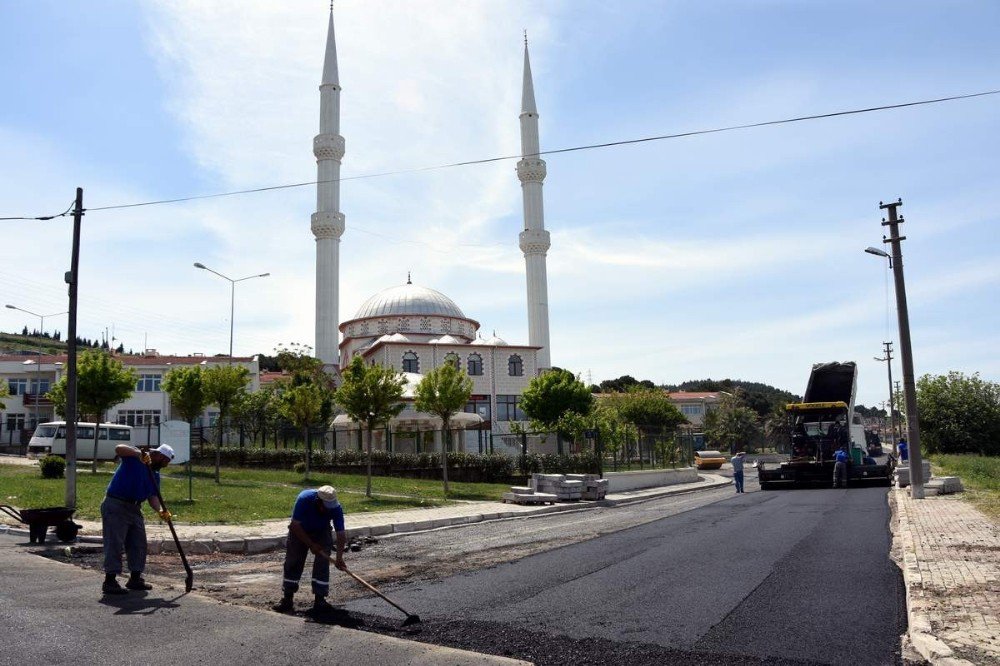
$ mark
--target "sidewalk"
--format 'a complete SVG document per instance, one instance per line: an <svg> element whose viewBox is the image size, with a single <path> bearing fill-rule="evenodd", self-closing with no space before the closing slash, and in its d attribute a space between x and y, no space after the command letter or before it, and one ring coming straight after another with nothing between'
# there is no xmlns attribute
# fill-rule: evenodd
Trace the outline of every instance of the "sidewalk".
<svg viewBox="0 0 1000 666"><path fill-rule="evenodd" d="M906 588L910 641L919 654L933 664L975 664L1000 663L1000 528L958 495L935 496L913 501L906 490L892 490L890 497L895 514L894 537L898 539Z"/></svg>
<svg viewBox="0 0 1000 666"><path fill-rule="evenodd" d="M441 507L368 513L353 513L346 516L348 537L379 537L501 519L524 518L554 513L578 511L601 506L616 506L651 500L661 497L728 485L732 480L719 475L701 473L699 482L610 494L602 501L585 501L538 506L509 504L498 502L463 502ZM191 553L223 552L253 554L284 548L289 519L283 518L250 524L230 525L202 525L174 524L184 551ZM175 546L168 527L156 519L147 522L147 537L150 553L174 551ZM99 521L76 519L76 523L82 525L79 541L83 543L101 543L101 525ZM27 536L27 529L11 520L4 521L0 513L0 532ZM55 536L50 531L49 540L54 542Z"/></svg>

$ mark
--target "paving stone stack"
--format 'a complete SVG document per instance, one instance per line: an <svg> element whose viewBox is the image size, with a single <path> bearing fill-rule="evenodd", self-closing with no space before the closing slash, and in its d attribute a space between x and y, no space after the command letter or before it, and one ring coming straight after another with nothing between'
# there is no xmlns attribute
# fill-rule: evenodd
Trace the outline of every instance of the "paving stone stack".
<svg viewBox="0 0 1000 666"><path fill-rule="evenodd" d="M903 488L910 485L910 470L908 465L901 465L896 467L894 474L895 476L897 488ZM931 477L930 461L922 461L923 477L925 484Z"/></svg>
<svg viewBox="0 0 1000 666"><path fill-rule="evenodd" d="M536 492L532 487L525 487L511 486L511 492L502 494L502 501L505 503L528 504L553 504L558 500L557 496L553 494Z"/></svg>
<svg viewBox="0 0 1000 666"><path fill-rule="evenodd" d="M583 484L581 498L585 500L603 500L606 495L609 482L605 479L601 479L595 474L570 474L565 476L567 480L581 481Z"/></svg>
<svg viewBox="0 0 1000 666"><path fill-rule="evenodd" d="M936 477L930 480L925 483L925 495L942 495L963 492L964 488L959 477L949 476L947 477Z"/></svg>
<svg viewBox="0 0 1000 666"><path fill-rule="evenodd" d="M554 494L561 502L578 501L583 497L584 482L580 480L569 480L565 475L555 474L532 474L531 486L536 492L541 493Z"/></svg>

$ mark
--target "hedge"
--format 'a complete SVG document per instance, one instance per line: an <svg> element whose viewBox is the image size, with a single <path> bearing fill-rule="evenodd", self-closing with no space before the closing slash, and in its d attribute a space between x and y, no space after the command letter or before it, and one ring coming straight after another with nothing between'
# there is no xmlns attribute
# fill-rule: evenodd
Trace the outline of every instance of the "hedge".
<svg viewBox="0 0 1000 666"><path fill-rule="evenodd" d="M449 473L454 470L471 472L470 476L485 482L504 482L523 473L589 473L597 470L597 457L591 453L569 455L529 454L523 457L498 454L451 452L448 456ZM289 449L222 447L220 451L221 464L229 466L294 470L296 463L305 462L305 449ZM380 451L372 451L372 467L380 475L427 476L420 473L440 469L440 453L409 453ZM366 453L353 449L334 451L314 450L311 457L311 469L318 471L363 472L367 463ZM216 447L209 445L195 447L193 459L195 463L214 464Z"/></svg>

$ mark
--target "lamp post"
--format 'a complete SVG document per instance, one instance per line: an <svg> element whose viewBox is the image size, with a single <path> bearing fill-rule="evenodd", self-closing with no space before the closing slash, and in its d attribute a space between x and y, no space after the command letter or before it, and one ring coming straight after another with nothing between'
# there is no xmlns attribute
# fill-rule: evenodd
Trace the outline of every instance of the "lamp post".
<svg viewBox="0 0 1000 666"><path fill-rule="evenodd" d="M38 344L38 357L35 362L36 368L35 374L36 380L34 398L34 426L37 427L39 420L38 405L40 386L40 369L42 352L41 343ZM69 313L64 311L64 312L42 315L16 306L11 304L6 304L5 308L18 311L40 318L40 337L44 335L44 321L46 317L51 317Z"/></svg>
<svg viewBox="0 0 1000 666"><path fill-rule="evenodd" d="M235 288L236 283L256 278L268 277L271 273L256 274L237 279L233 279L214 270L206 266L199 262L195 262L193 267L208 271L230 282L231 286L231 302L230 325L229 358L229 364L232 365L233 351L234 312Z"/></svg>

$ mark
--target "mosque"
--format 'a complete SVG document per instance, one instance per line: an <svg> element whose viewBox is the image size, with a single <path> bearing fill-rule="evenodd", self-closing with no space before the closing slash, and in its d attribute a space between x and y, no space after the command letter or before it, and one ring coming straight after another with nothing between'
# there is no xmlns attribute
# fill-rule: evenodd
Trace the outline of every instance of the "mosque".
<svg viewBox="0 0 1000 666"><path fill-rule="evenodd" d="M484 338L478 321L466 315L454 301L436 290L408 282L382 290L365 301L351 319L339 323L339 245L347 224L340 205L340 170L346 143L340 132L340 87L333 16L331 9L320 93L320 130L313 147L317 163L317 211L312 215L311 228L316 241L316 355L330 372L337 374L356 356L397 370L406 376L408 406L372 444L377 448L410 452L440 450L440 422L433 416L415 411L412 406L413 391L425 372L449 362L465 370L473 382L473 393L463 413L456 415L453 427L464 432L455 448L475 453L503 449L503 439L490 436L511 433L511 424L527 420L519 405L520 395L533 377L550 367L546 258L551 236L544 228L542 188L547 166L540 157L538 119L527 45L525 40L521 117L520 121L522 158L515 169L522 186L524 224L518 241L525 258L529 338L528 345L510 344L494 334ZM343 414L333 422L342 427L357 427Z"/></svg>

